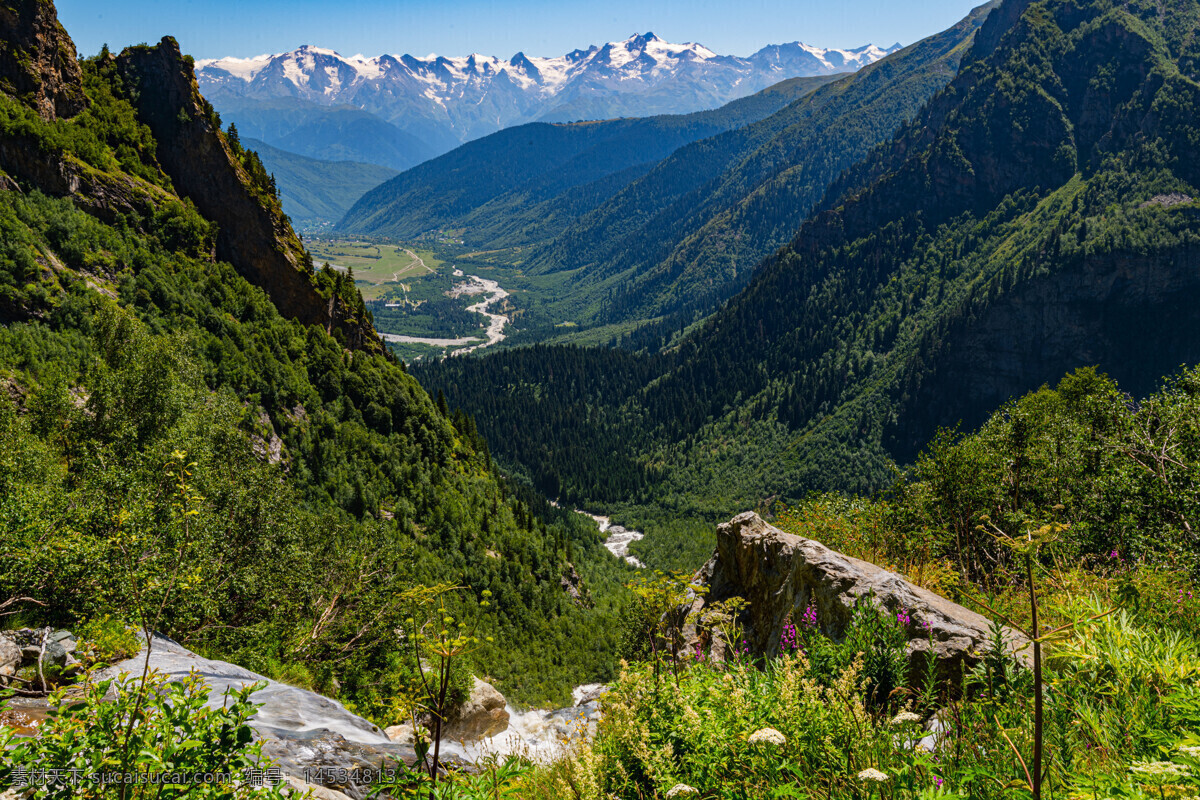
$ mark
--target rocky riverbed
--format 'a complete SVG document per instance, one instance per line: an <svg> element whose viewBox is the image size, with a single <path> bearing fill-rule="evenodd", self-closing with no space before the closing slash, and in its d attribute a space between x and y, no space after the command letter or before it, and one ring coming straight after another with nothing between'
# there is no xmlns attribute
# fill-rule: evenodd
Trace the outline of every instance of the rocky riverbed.
<svg viewBox="0 0 1200 800"><path fill-rule="evenodd" d="M500 287L496 281L471 275L463 276L462 271L456 269L453 274L457 277L466 277L467 280L454 286L448 294L453 298L476 295L486 295L480 301L468 306L467 310L487 318L483 341L475 335L455 338L437 338L385 333L378 334L386 341L396 343L422 344L449 349L448 355L454 356L467 354L496 344L506 338L504 330L509 321L509 316L491 311L491 307L509 296L509 292Z"/></svg>
<svg viewBox="0 0 1200 800"><path fill-rule="evenodd" d="M644 568L645 564L635 557L629 554L629 546L632 542L644 539L644 534L638 531L627 529L619 525L613 525L609 517L589 514L580 511L596 521L602 534L606 535L604 546L615 556L621 558L634 567Z"/></svg>
<svg viewBox="0 0 1200 800"><path fill-rule="evenodd" d="M477 294L489 295L481 301L469 306L467 310L487 317L489 321L486 330L486 341L454 351L449 355L464 355L495 344L506 338L503 331L509 320L509 316L491 312L488 308L509 296L509 292L501 288L496 281L475 276L468 276L469 282L455 287L451 292L452 297Z"/></svg>
<svg viewBox="0 0 1200 800"><path fill-rule="evenodd" d="M629 553L629 546L632 542L644 539L644 534L635 530L631 530L619 525L613 525L609 517L590 513L579 509L574 509L574 512L588 517L594 520L597 524L601 533L605 535L604 546L615 556L624 560L631 565L640 568L645 568L645 564ZM550 501L553 506L562 508L556 501Z"/></svg>

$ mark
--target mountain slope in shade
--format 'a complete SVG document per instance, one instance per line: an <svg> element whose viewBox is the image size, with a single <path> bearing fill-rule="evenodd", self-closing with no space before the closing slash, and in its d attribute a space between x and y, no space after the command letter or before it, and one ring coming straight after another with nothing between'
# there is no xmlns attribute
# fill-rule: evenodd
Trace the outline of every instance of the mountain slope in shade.
<svg viewBox="0 0 1200 800"><path fill-rule="evenodd" d="M328 225L337 222L361 195L396 175L396 171L387 167L351 161L327 161L310 158L273 147L255 139L242 139L243 143L258 154L267 170L276 180L284 212L300 227Z"/></svg>
<svg viewBox="0 0 1200 800"><path fill-rule="evenodd" d="M338 227L357 234L413 237L434 229L463 228L464 242L493 241L497 236L519 243L523 230L569 222L560 206L571 203L576 213L603 200L650 165L686 143L754 122L837 76L794 79L717 109L689 114L568 124L533 123L504 130L466 144L404 173L360 198ZM542 217L542 211L555 205L553 217Z"/></svg>
<svg viewBox="0 0 1200 800"><path fill-rule="evenodd" d="M455 145L513 125L536 121L564 121L687 112L716 107L792 77L832 74L860 68L894 51L869 45L852 50L830 50L797 43L769 46L747 58L718 55L699 44L672 44L650 33L552 58L531 57L519 52L508 60L477 54L459 58L398 56L346 57L327 49L307 45L285 54L198 61L198 76L206 95L221 109L233 98L261 100L296 98L323 105L350 105L369 112L445 152Z"/></svg>
<svg viewBox="0 0 1200 800"><path fill-rule="evenodd" d="M428 364L420 370L424 384L476 415L502 459L521 458L502 441L508 432L556 456L582 440L632 463L626 475L650 474L637 491L669 511L719 515L818 490L871 491L888 483L892 466L910 460L941 426L977 426L991 410L1076 368L1096 365L1137 397L1153 391L1161 376L1200 361L1200 81L1200 1L1110 3L1106 0L1005 0L981 26L953 81L893 137L835 182L789 245L759 266L747 288L699 325L643 343L657 354L649 357L592 348L522 348L459 364ZM607 466L562 457L548 483L600 496ZM535 474L537 463L518 463Z"/></svg>
<svg viewBox="0 0 1200 800"><path fill-rule="evenodd" d="M237 125L242 136L258 140L280 149L325 161L354 161L385 166L397 171L406 170L434 156L435 150L423 141L368 112L348 106L325 106L291 97L268 101L230 100L221 105L222 122Z"/></svg>
<svg viewBox="0 0 1200 800"><path fill-rule="evenodd" d="M788 444L765 465L770 484L753 491L872 486L885 478L888 459L907 460L941 425L978 424L990 409L1082 365L1098 365L1138 396L1153 390L1159 376L1200 360L1200 163L1195 159L1200 103L1200 4L1193 0L1129 3L1007 0L985 22L956 79L891 141L837 182L791 244L761 268L748 288L685 342L677 353L681 367L644 397L653 415L686 399L694 420L721 420L709 426L688 421L673 434L710 440L735 419L780 433Z"/></svg>

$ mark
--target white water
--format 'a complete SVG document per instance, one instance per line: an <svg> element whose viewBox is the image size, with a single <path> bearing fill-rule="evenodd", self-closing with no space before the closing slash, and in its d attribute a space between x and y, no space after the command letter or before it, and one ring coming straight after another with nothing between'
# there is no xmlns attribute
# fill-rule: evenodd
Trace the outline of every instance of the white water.
<svg viewBox="0 0 1200 800"><path fill-rule="evenodd" d="M551 761L564 751L570 744L593 736L600 716L599 705L593 701L587 705L555 710L540 710L518 711L510 706L506 708L510 715L509 729L494 736L471 743L442 741L442 752L452 754L473 762L490 755L499 756L518 755L534 760L545 762Z"/></svg>
<svg viewBox="0 0 1200 800"><path fill-rule="evenodd" d="M618 525L612 525L610 517L594 515L584 511L575 509L575 513L583 514L594 520L598 525L601 533L608 533L604 545L614 556L621 558L634 567L644 568L645 564L629 553L629 546L632 542L644 539L644 534L638 531L630 530Z"/></svg>

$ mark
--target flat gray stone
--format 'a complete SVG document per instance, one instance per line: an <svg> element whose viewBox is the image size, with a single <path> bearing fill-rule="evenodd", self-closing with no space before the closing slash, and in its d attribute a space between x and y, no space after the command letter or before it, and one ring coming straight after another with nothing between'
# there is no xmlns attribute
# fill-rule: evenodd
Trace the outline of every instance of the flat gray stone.
<svg viewBox="0 0 1200 800"><path fill-rule="evenodd" d="M277 731L281 734L291 732L328 731L338 734L351 742L370 744L389 744L389 740L382 730L367 720L350 712L338 702L313 692L274 681L231 663L203 658L168 638L155 633L152 639L150 651L150 667L166 675L172 680L180 680L193 671L199 674L211 689L207 705L211 708L221 708L226 689L238 690L255 682L265 682L267 686L253 696L254 703L262 704L252 726L263 732ZM139 655L115 665L115 670L140 675L145 657L144 650Z"/></svg>

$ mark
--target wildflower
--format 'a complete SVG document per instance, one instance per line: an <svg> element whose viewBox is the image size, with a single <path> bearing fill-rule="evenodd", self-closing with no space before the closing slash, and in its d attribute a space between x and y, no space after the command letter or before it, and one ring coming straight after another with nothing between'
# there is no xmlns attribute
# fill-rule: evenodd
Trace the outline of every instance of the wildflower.
<svg viewBox="0 0 1200 800"><path fill-rule="evenodd" d="M857 776L860 781L871 781L881 783L885 782L889 780L889 776L885 773L873 768L868 768L859 772Z"/></svg>
<svg viewBox="0 0 1200 800"><path fill-rule="evenodd" d="M748 740L751 744L763 743L778 746L786 743L786 737L779 731L770 727L760 729L751 734Z"/></svg>
<svg viewBox="0 0 1200 800"><path fill-rule="evenodd" d="M904 628L908 628L911 622L911 618L906 608L902 607L897 611L896 617L899 625Z"/></svg>
<svg viewBox="0 0 1200 800"><path fill-rule="evenodd" d="M1161 761L1135 762L1130 766L1130 771L1147 777L1168 778L1183 778L1190 777L1190 768L1184 765Z"/></svg>
<svg viewBox="0 0 1200 800"><path fill-rule="evenodd" d="M817 624L817 612L815 607L811 601L806 608L802 617L802 625L807 629L811 630L816 628Z"/></svg>
<svg viewBox="0 0 1200 800"><path fill-rule="evenodd" d="M680 783L677 784L668 791L665 796L667 798L672 798L699 794L699 791L695 788L685 784Z"/></svg>
<svg viewBox="0 0 1200 800"><path fill-rule="evenodd" d="M1184 755L1188 757L1200 759L1200 746L1192 746L1180 745L1178 749Z"/></svg>
<svg viewBox="0 0 1200 800"><path fill-rule="evenodd" d="M780 638L780 652L795 651L799 646L796 627L791 624L784 624Z"/></svg>
<svg viewBox="0 0 1200 800"><path fill-rule="evenodd" d="M911 723L920 723L923 721L921 716L915 713L909 711L905 711L898 714L888 723L893 726L899 726Z"/></svg>

